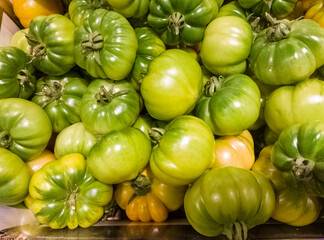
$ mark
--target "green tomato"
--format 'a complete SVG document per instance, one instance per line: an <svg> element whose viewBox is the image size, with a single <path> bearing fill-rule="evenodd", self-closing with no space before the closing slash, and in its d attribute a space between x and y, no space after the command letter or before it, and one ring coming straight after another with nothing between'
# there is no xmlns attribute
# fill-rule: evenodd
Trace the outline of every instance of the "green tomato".
<svg viewBox="0 0 324 240"><path fill-rule="evenodd" d="M140 103L139 96L130 82L124 81L114 81L110 80L96 79L89 84L87 92L83 96L81 104L81 115L80 115L86 129L94 135L104 135L110 132L122 129L132 125L136 120L140 111Z"/></svg>
<svg viewBox="0 0 324 240"><path fill-rule="evenodd" d="M255 172L240 168L232 167L221 167L212 169L200 177L189 189L185 194L184 203L185 214L189 222L196 231L205 236L214 237L222 234L226 235L228 239L247 239L248 230L257 225L263 224L270 218L275 206L275 197L273 189L269 181L261 175Z"/></svg>
<svg viewBox="0 0 324 240"><path fill-rule="evenodd" d="M0 100L0 147L5 148L16 154L25 161L31 160L41 154L47 145L52 134L52 126L49 118L44 110L36 104L27 100L16 98L8 98Z"/></svg>
<svg viewBox="0 0 324 240"><path fill-rule="evenodd" d="M173 46L183 43L186 45L193 45L199 42L203 39L204 33L206 26L218 12L218 6L214 0L186 0L182 1L172 0L151 0L149 14L147 18L149 25L158 33L165 44Z"/></svg>
<svg viewBox="0 0 324 240"><path fill-rule="evenodd" d="M124 129L106 134L101 140L92 147L87 159L88 166L94 177L100 181L109 184L117 184L125 181L134 179L144 167L148 164L151 151L151 145L150 141L142 131L132 127L129 127Z"/></svg>
<svg viewBox="0 0 324 240"><path fill-rule="evenodd" d="M149 8L150 0L107 0L108 4L109 3L113 10L119 13L125 17L128 18L132 17L135 18L140 18L145 16L148 12Z"/></svg>
<svg viewBox="0 0 324 240"><path fill-rule="evenodd" d="M274 166L279 170L283 172L292 172L298 183L298 190L306 191L315 196L324 197L324 129L324 122L320 121L310 121L310 122L295 124L284 129L280 134L278 139L273 146L271 156L271 160Z"/></svg>
<svg viewBox="0 0 324 240"><path fill-rule="evenodd" d="M97 141L97 138L92 134L86 130L82 122L79 122L67 127L60 132L57 136L55 141L54 152L56 158L58 159L68 154L73 153L80 153L86 158L91 149Z"/></svg>
<svg viewBox="0 0 324 240"><path fill-rule="evenodd" d="M29 29L27 28L17 31L11 38L10 41L10 46L13 46L17 47L22 50L26 53L29 54L30 52L30 46L27 41L26 34L28 34Z"/></svg>
<svg viewBox="0 0 324 240"><path fill-rule="evenodd" d="M227 16L235 16L243 18L245 20L247 20L247 18L250 13L240 5L238 1L232 1L220 7L218 14L216 15L217 19L218 17Z"/></svg>
<svg viewBox="0 0 324 240"><path fill-rule="evenodd" d="M15 154L4 148L0 148L0 204L7 205L16 205L24 200L28 193L28 188L30 179L30 175L27 166L22 159Z"/></svg>
<svg viewBox="0 0 324 240"><path fill-rule="evenodd" d="M264 112L265 121L270 129L275 135L279 135L283 129L297 123L301 123L316 120L324 121L324 82L317 79L309 79L299 82L298 84L291 86L282 86L273 91L270 95L265 105Z"/></svg>
<svg viewBox="0 0 324 240"><path fill-rule="evenodd" d="M204 95L201 97L197 103L195 111L195 115L205 121L212 130L215 135L233 135L238 134L248 128L258 119L260 108L260 92L256 83L249 77L243 74L233 74L223 78L219 78L213 77L206 83Z"/></svg>
<svg viewBox="0 0 324 240"><path fill-rule="evenodd" d="M137 55L135 61L134 65L129 77L134 86L136 90L139 90L141 82L146 75L148 71L148 67L152 60L158 56L167 49L166 48L163 42L157 34L149 27L143 27L141 28L135 28L135 32L137 37L138 43Z"/></svg>
<svg viewBox="0 0 324 240"><path fill-rule="evenodd" d="M31 177L29 188L29 192L33 200L31 208L37 219L41 224L45 224L54 229L60 229L67 226L70 230L80 226L84 228L89 227L97 222L102 216L104 212L104 206L108 204L111 200L113 195L113 187L100 182L93 177L87 168L85 160L81 154L69 154L56 161L50 162L44 166Z"/></svg>
<svg viewBox="0 0 324 240"><path fill-rule="evenodd" d="M68 8L68 12L70 16L71 21L77 26L81 25L83 21L93 14L93 12L97 9L106 9L110 11L111 7L107 1L108 0L73 0L69 3Z"/></svg>
<svg viewBox="0 0 324 240"><path fill-rule="evenodd" d="M155 129L153 128L151 133L152 139L158 144L153 147L150 159L150 166L153 174L165 184L174 185L186 185L191 183L201 175L212 164L213 159L214 136L208 125L200 119L196 117L188 115L183 115L174 119L162 129Z"/></svg>
<svg viewBox="0 0 324 240"><path fill-rule="evenodd" d="M96 9L90 16L84 20L82 24L75 29L74 34L74 57L78 65L89 73L92 77L99 78L109 78L115 80L122 80L129 74L133 66L136 56L136 52L138 45L135 32L134 30L126 18L116 12L103 9Z"/></svg>
<svg viewBox="0 0 324 240"><path fill-rule="evenodd" d="M252 12L257 15L262 15L266 13L270 13L273 17L282 18L288 15L293 11L296 4L297 0L238 0L239 4L244 8L248 9L252 9Z"/></svg>
<svg viewBox="0 0 324 240"><path fill-rule="evenodd" d="M132 126L133 127L138 129L145 133L145 134L149 139L150 137L150 135L149 135L151 128L155 127L160 128L164 128L167 124L169 122L161 121L157 120L153 118L147 113L140 115Z"/></svg>
<svg viewBox="0 0 324 240"><path fill-rule="evenodd" d="M16 47L12 46L6 47L0 47L0 99L7 98L14 98L14 97L27 99L35 92L35 88L36 78L35 70L32 64L30 64L30 57L22 50Z"/></svg>
<svg viewBox="0 0 324 240"><path fill-rule="evenodd" d="M88 83L86 79L82 78L75 72L71 71L63 75L55 77L56 76L45 76L41 78L37 81L36 88L36 92L35 96L30 100L42 107L46 112L51 120L53 128L53 132L58 133L70 125L81 121L80 116L81 101L83 94L87 91Z"/></svg>
<svg viewBox="0 0 324 240"><path fill-rule="evenodd" d="M154 59L149 66L148 73L144 78L141 85L140 91L144 100L145 107L150 115L155 119L168 121L178 116L190 113L193 109L202 91L202 72L199 64L191 55L184 51L177 49L170 49L165 51L159 56Z"/></svg>
<svg viewBox="0 0 324 240"><path fill-rule="evenodd" d="M75 61L73 55L73 34L75 27L73 23L65 16L58 14L53 14L48 16L37 16L30 22L28 35L26 35L28 43L31 47L31 56L33 65L39 70L45 74L58 76L68 72L75 64Z"/></svg>
<svg viewBox="0 0 324 240"><path fill-rule="evenodd" d="M319 26L316 22L309 19L303 19L303 20L288 22L287 20L279 21L272 26L265 29L258 33L253 43L249 59L254 72L257 78L264 83L274 85L284 85L293 84L307 79L316 69L324 64L324 55L322 54L324 51L324 29Z"/></svg>
<svg viewBox="0 0 324 240"><path fill-rule="evenodd" d="M201 46L200 55L203 65L211 72L216 75L228 75L236 73L244 73L247 66L246 60L250 53L253 39L253 35L251 27L243 18L235 16L224 16L215 19L207 26Z"/></svg>

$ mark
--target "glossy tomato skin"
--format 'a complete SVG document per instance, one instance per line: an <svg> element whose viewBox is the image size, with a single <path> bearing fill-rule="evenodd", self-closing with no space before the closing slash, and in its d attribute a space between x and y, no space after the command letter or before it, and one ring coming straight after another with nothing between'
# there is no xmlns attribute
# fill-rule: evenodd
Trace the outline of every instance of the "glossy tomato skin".
<svg viewBox="0 0 324 240"><path fill-rule="evenodd" d="M324 104L323 97L324 85L323 81L316 79L308 79L295 85L287 86L282 86L273 91L270 95L265 105L264 112L265 121L271 130L277 135L285 128L293 124L298 123L306 122L314 120L324 120Z"/></svg>
<svg viewBox="0 0 324 240"><path fill-rule="evenodd" d="M177 49L170 49L165 51L151 62L149 66L148 73L144 78L141 85L140 91L144 100L145 107L150 115L155 119L168 121L179 116L190 113L193 109L201 93L202 87L202 74L201 69L197 61L184 51Z"/></svg>
<svg viewBox="0 0 324 240"><path fill-rule="evenodd" d="M157 57L166 50L166 46L160 38L154 31L151 27L142 27L140 28L135 28L135 31L138 42L138 46L135 60L134 65L130 74L130 79L134 86L136 90L140 89L141 82L148 72L148 67L152 60Z"/></svg>
<svg viewBox="0 0 324 240"><path fill-rule="evenodd" d="M303 20L286 23L286 27L281 26L282 29L287 28L289 32L285 38L282 34L276 34L274 30L280 28L279 25L269 27L258 33L252 46L251 53L249 59L254 72L256 76L261 82L272 85L284 85L293 84L307 79L316 69L324 64L324 58L322 53L324 50L324 30L314 21L307 19L303 19ZM279 32L283 33L283 30L279 30ZM269 33L273 31L273 35Z"/></svg>
<svg viewBox="0 0 324 240"><path fill-rule="evenodd" d="M17 31L11 38L10 41L10 46L14 46L17 47L22 50L26 53L29 54L30 52L30 45L28 45L27 38L26 39L25 35L28 34L29 29L27 28Z"/></svg>
<svg viewBox="0 0 324 240"><path fill-rule="evenodd" d="M271 154L273 146L269 144L269 146L263 148L260 153L258 158L254 164L252 170L258 172L271 181L275 192L275 199L276 197L275 207L274 211L271 217L276 220L280 222L288 224L292 226L305 226L310 224L317 220L321 211L322 207L317 197L315 197L303 191L292 188L288 186L285 180L286 179L285 174L280 171L275 167L271 161Z"/></svg>
<svg viewBox="0 0 324 240"><path fill-rule="evenodd" d="M31 47L31 54L33 59L32 63L37 69L46 74L58 76L67 73L75 64L75 60L73 56L73 34L75 27L71 20L64 16L59 14L52 14L48 16L40 16L33 18L29 26L28 36L27 34L28 43Z"/></svg>
<svg viewBox="0 0 324 240"><path fill-rule="evenodd" d="M264 177L258 173L240 168L232 167L215 168L207 172L198 179L189 189L186 193L184 201L184 207L187 219L196 231L205 236L213 237L223 234L230 238L246 238L248 229L250 229L257 225L262 224L270 218L274 209L275 199L273 189L269 181Z"/></svg>
<svg viewBox="0 0 324 240"><path fill-rule="evenodd" d="M117 184L135 178L141 170L143 170L148 163L151 151L151 145L150 141L144 133L137 129L132 127L128 127L121 130L108 133L99 141L93 146L88 155L87 161L89 170L95 178L107 184Z"/></svg>
<svg viewBox="0 0 324 240"><path fill-rule="evenodd" d="M14 0L13 3L13 9L15 14L24 28L28 28L29 26L30 21L34 18L41 15L48 16L46 15L57 14L63 14L63 9L62 2L59 0L48 1L46 0Z"/></svg>
<svg viewBox="0 0 324 240"><path fill-rule="evenodd" d="M80 117L86 129L91 133L97 136L101 135L102 136L110 132L131 126L136 120L140 111L140 102L138 94L131 83L127 81L116 81L101 79L95 79L89 84L88 89L84 94L81 103Z"/></svg>
<svg viewBox="0 0 324 240"><path fill-rule="evenodd" d="M0 99L0 144L2 148L6 148L17 155L25 161L29 161L38 156L43 152L52 134L52 126L49 118L44 110L36 104L27 100L15 98Z"/></svg>
<svg viewBox="0 0 324 240"><path fill-rule="evenodd" d="M147 222L151 221L158 222L162 222L166 220L170 211L174 211L178 209L182 206L185 192L187 190L187 186L173 186L162 183L154 176L147 166L134 181L127 181L117 185L114 195L117 203L126 213L127 217L132 221L138 221ZM146 191L142 191L144 185Z"/></svg>
<svg viewBox="0 0 324 240"><path fill-rule="evenodd" d="M212 78L210 81L211 86L205 86L206 91L198 101L195 110L195 115L205 121L212 130L215 135L223 136L224 135L234 135L239 133L250 127L258 118L260 109L260 90L254 81L246 75L242 74L233 74L223 78Z"/></svg>
<svg viewBox="0 0 324 240"><path fill-rule="evenodd" d="M30 57L22 50L17 47L11 46L7 46L5 47L0 47L0 99L7 98L22 98L26 99L30 97L35 91L36 76L34 67L30 62Z"/></svg>
<svg viewBox="0 0 324 240"><path fill-rule="evenodd" d="M188 115L183 115L172 120L163 130L164 133L158 141L158 144L153 147L150 159L150 166L153 173L161 182L171 185L186 185L192 182L200 176L211 164L213 160L214 137L208 125L200 119L196 117Z"/></svg>
<svg viewBox="0 0 324 240"><path fill-rule="evenodd" d="M88 80L83 78L76 72L71 71L61 76L51 76L47 75L38 79L36 86L36 95L30 100L42 107L46 112L51 120L54 132L58 133L68 126L77 122L81 122L80 115L81 102L83 94L87 91L88 84Z"/></svg>
<svg viewBox="0 0 324 240"><path fill-rule="evenodd" d="M89 227L98 221L104 212L103 207L110 202L113 196L113 189L111 185L107 185L98 181L91 175L87 169L86 162L81 154L69 154L58 160L47 164L32 176L29 187L29 192L33 200L31 204L31 208L37 219L40 223L48 225L54 229L60 229L66 227L70 229L74 229L79 226L84 228Z"/></svg>
<svg viewBox="0 0 324 240"><path fill-rule="evenodd" d="M72 126L67 127L60 132L57 136L55 141L54 152L55 155L58 159L68 154L73 153L78 153L82 154L86 159L91 149L98 140L95 135L92 134L86 130L82 122L80 122L70 125Z"/></svg>
<svg viewBox="0 0 324 240"><path fill-rule="evenodd" d="M305 15L305 19L311 19L315 21L323 28L324 28L324 5L323 1L313 1L314 3L307 11Z"/></svg>
<svg viewBox="0 0 324 240"><path fill-rule="evenodd" d="M46 164L53 161L57 160L57 159L54 154L54 153L49 150L45 149L40 156L37 157L26 163L26 164L31 176L40 169Z"/></svg>
<svg viewBox="0 0 324 240"><path fill-rule="evenodd" d="M30 178L30 174L28 170L27 166L22 159L15 154L8 150L0 147L0 204L7 205L15 205L23 201L25 197L26 197L28 193L28 189Z"/></svg>
<svg viewBox="0 0 324 240"><path fill-rule="evenodd" d="M251 26L241 17L233 16L224 16L215 19L209 23L204 34L201 47L200 55L203 65L211 72L216 75L228 75L236 73L244 73L247 67L246 60L250 53L253 37Z"/></svg>
<svg viewBox="0 0 324 240"><path fill-rule="evenodd" d="M147 18L149 25L159 34L166 45L175 46L181 43L188 45L193 45L196 43L201 41L207 24L211 21L214 16L218 11L218 5L215 1L205 0L197 0L193 1L189 0L181 1L169 0L165 1L157 0L150 1L150 7L149 14Z"/></svg>
<svg viewBox="0 0 324 240"><path fill-rule="evenodd" d="M215 139L214 154L214 160L211 168L221 167L226 166L231 166L243 168L248 170L252 168L255 159L254 148L254 142L251 134L248 130L244 130L244 131L236 135L225 136L219 137Z"/></svg>
<svg viewBox="0 0 324 240"><path fill-rule="evenodd" d="M322 197L324 196L324 178L323 157L324 148L323 150L324 134L324 123L320 121L314 121L310 122L295 124L284 129L280 134L278 139L274 144L271 155L271 160L275 167L284 172L292 172L298 183L297 184L298 189L302 191L306 191L315 196Z"/></svg>
<svg viewBox="0 0 324 240"><path fill-rule="evenodd" d="M105 9L96 9L89 17L84 20L80 26L78 26L74 32L74 57L78 65L89 73L93 78L109 78L115 80L121 80L128 76L134 63L136 56L136 52L138 45L135 31L125 17L116 12Z"/></svg>
<svg viewBox="0 0 324 240"><path fill-rule="evenodd" d="M110 5L108 4L107 0L90 1L88 0L73 0L69 3L68 10L71 21L77 26L81 25L84 19L88 18L96 9L107 9L107 10L111 9Z"/></svg>
<svg viewBox="0 0 324 240"><path fill-rule="evenodd" d="M108 4L109 3L113 10L119 13L125 17L127 18L131 18L131 17L135 18L139 18L144 17L148 13L149 9L150 0L107 0Z"/></svg>

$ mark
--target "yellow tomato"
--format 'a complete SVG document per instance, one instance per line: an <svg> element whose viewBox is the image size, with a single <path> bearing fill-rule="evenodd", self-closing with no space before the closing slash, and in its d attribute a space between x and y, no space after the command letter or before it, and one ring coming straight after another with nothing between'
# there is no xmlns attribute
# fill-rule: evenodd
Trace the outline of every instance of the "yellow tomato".
<svg viewBox="0 0 324 240"><path fill-rule="evenodd" d="M317 3L309 8L306 13L304 18L307 19L311 19L318 23L323 29L324 27L324 2L323 0L318 2Z"/></svg>
<svg viewBox="0 0 324 240"><path fill-rule="evenodd" d="M308 10L309 9L313 6L323 1L324 0L302 0L302 7L304 10Z"/></svg>
<svg viewBox="0 0 324 240"><path fill-rule="evenodd" d="M220 137L215 140L214 153L214 160L211 168L214 168L224 166L232 166L247 169L251 169L255 159L254 148L254 142L252 137L249 131L245 130L239 134L231 136L224 136Z"/></svg>
<svg viewBox="0 0 324 240"><path fill-rule="evenodd" d="M38 157L28 162L26 162L28 169L31 175L32 175L47 163L52 161L56 160L55 154L48 150L44 150L44 152Z"/></svg>
<svg viewBox="0 0 324 240"><path fill-rule="evenodd" d="M184 195L187 189L187 186L173 186L167 185L161 182L156 178L153 175L148 167L133 181L127 181L116 186L115 195L115 199L118 205L125 211L128 218L132 221L150 222L148 221L162 222L166 220L170 211L174 211L178 209L183 205Z"/></svg>
<svg viewBox="0 0 324 240"><path fill-rule="evenodd" d="M13 9L15 14L24 28L28 28L30 22L33 18L37 16L44 15L46 16L52 14L63 14L63 6L61 1L59 0L13 0Z"/></svg>

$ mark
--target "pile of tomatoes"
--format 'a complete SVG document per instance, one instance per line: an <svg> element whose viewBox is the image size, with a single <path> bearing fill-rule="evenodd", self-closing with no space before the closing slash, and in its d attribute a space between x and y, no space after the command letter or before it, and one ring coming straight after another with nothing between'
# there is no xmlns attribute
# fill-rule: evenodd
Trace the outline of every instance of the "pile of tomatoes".
<svg viewBox="0 0 324 240"><path fill-rule="evenodd" d="M160 222L167 220L169 212L183 208L187 219L194 229L204 236L226 235L230 239L247 239L248 229L272 219L294 226L305 226L318 220L323 205L324 187L324 37L323 0L291 0L279 1L243 0L233 1L213 0L92 0L52 1L13 0L14 11L24 28L14 35L10 46L0 47L0 205L14 205L23 202L35 215L38 221L55 229L64 228L89 227L97 222L112 205L117 204L131 221Z"/></svg>

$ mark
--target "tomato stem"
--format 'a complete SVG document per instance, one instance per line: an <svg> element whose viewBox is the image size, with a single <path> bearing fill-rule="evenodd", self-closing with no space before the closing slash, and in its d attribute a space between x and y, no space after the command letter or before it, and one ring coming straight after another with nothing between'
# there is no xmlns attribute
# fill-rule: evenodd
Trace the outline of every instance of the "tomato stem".
<svg viewBox="0 0 324 240"><path fill-rule="evenodd" d="M266 12L265 14L267 19L270 23L272 26L268 28L267 29L266 36L269 41L274 42L280 41L280 40L288 38L290 34L290 26L291 22L285 19L281 20L278 20L274 18L268 13Z"/></svg>
<svg viewBox="0 0 324 240"><path fill-rule="evenodd" d="M128 91L119 91L114 93L114 87L111 88L107 91L105 87L102 85L101 84L99 93L96 94L95 97L98 103L99 103L104 106L110 103L111 103L114 98L119 97L128 93Z"/></svg>
<svg viewBox="0 0 324 240"><path fill-rule="evenodd" d="M302 181L309 181L313 176L313 169L315 165L315 162L311 160L304 159L304 158L300 156L295 159L295 163L293 166L292 170L297 180Z"/></svg>
<svg viewBox="0 0 324 240"><path fill-rule="evenodd" d="M169 16L168 21L169 22L168 27L175 35L179 35L180 33L180 29L182 29L184 27L185 17L184 15L178 12L174 12Z"/></svg>
<svg viewBox="0 0 324 240"><path fill-rule="evenodd" d="M3 148L7 149L11 147L12 145L12 140L10 134L6 131L1 131L0 134L0 147Z"/></svg>
<svg viewBox="0 0 324 240"><path fill-rule="evenodd" d="M20 71L17 76L17 80L18 80L20 87L19 92L19 96L20 98L23 94L24 90L26 87L31 87L29 88L35 89L35 85L34 83L36 80L29 72L26 68L21 70Z"/></svg>
<svg viewBox="0 0 324 240"><path fill-rule="evenodd" d="M41 92L34 93L36 94L35 95L44 97L43 98L43 100L44 106L41 107L44 107L54 101L61 99L63 92L64 88L62 84L58 81L51 81L48 83L43 84Z"/></svg>
<svg viewBox="0 0 324 240"><path fill-rule="evenodd" d="M206 82L205 87L205 91L204 91L206 96L213 96L216 91L221 88L222 83L224 78L223 76L215 77L217 76L213 76Z"/></svg>
<svg viewBox="0 0 324 240"><path fill-rule="evenodd" d="M157 144L161 141L163 134L164 136L165 130L161 128L151 128L148 133L150 137L152 142L154 143L152 144Z"/></svg>
<svg viewBox="0 0 324 240"><path fill-rule="evenodd" d="M111 7L107 1L108 0L90 0L90 5L95 9L103 8L109 10L111 10Z"/></svg>
<svg viewBox="0 0 324 240"><path fill-rule="evenodd" d="M137 196L144 196L151 191L151 183L150 181L144 174L140 173L139 174L136 179L132 181L131 185L132 189L133 187L134 193L131 197L128 202L128 204Z"/></svg>

